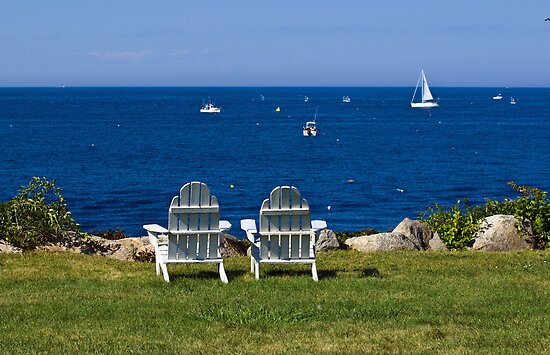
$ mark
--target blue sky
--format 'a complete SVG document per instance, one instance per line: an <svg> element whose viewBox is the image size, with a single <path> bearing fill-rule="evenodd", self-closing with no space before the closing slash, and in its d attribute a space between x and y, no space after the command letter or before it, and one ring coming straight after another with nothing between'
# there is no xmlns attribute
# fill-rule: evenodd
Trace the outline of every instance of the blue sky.
<svg viewBox="0 0 550 355"><path fill-rule="evenodd" d="M338 1L318 0L251 0L215 1L211 0L149 1L131 0L91 1L59 1L0 0L0 86L272 86L414 86L420 69L425 68L432 86L550 86L550 22L544 22L544 17L550 17L550 2L546 0L463 0L459 1L397 0L342 0Z"/></svg>

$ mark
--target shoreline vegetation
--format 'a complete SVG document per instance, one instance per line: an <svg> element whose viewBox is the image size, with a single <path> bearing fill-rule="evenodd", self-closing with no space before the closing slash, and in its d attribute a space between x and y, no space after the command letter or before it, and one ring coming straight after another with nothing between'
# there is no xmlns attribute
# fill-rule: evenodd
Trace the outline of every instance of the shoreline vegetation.
<svg viewBox="0 0 550 355"><path fill-rule="evenodd" d="M550 261L550 252L544 249L548 244L548 201L545 191L511 184L520 194L515 200L489 201L483 206L469 206L465 201L446 209L437 205L418 221L405 220L390 233L369 231L335 233L325 229L318 239L322 246L332 245L332 251L317 253L318 283L312 282L309 267L301 265L271 265L261 270L266 277L257 280L248 272L250 260L240 241L226 235L225 267L230 284L220 283L214 267L196 264L171 266L172 283L167 284L155 275L152 253L136 248L135 240L147 243L147 238L126 238L121 230L106 231L94 236L80 232L78 224L72 218L59 188L44 178L35 178L13 199L0 205L0 301L3 310L0 314L0 352L45 353L123 353L134 352L159 353L354 353L423 352L544 353L550 351ZM513 238L525 242L529 250L502 252L474 252L476 244L492 227L475 220L496 213L511 213ZM370 252L373 245L399 245L390 252ZM18 253L2 252L2 245L17 244L21 246ZM439 237L447 252L437 251L431 243L435 236ZM103 257L126 253L126 262Z"/></svg>
<svg viewBox="0 0 550 355"><path fill-rule="evenodd" d="M514 199L507 199L503 201L487 200L485 204L474 206L466 200L460 200L453 206L444 206L435 204L427 210L419 213L419 225L405 227L411 231L403 231L401 224L392 232L382 237L396 239L392 233L411 234L425 234L422 236L412 236L412 243L420 250L430 249L429 242L436 237L438 243L448 250L462 250L471 249L481 234L493 226L494 216L509 216L517 233L517 238L523 239L528 245L527 249L543 250L550 246L550 202L547 192L534 187L521 186L509 181L508 185L520 195ZM61 188L57 187L55 180L51 181L44 177L34 177L26 186L22 186L18 195L8 202L0 202L0 242L24 251L54 245L91 251L103 249L102 240L113 241L127 238L122 229L111 229L104 231L97 231L93 235L81 231L79 224L74 220L63 197ZM351 232L346 231L333 233L330 237L337 240L340 248L353 247L350 242L354 239L384 234L370 229ZM407 217L402 223L410 221Z"/></svg>

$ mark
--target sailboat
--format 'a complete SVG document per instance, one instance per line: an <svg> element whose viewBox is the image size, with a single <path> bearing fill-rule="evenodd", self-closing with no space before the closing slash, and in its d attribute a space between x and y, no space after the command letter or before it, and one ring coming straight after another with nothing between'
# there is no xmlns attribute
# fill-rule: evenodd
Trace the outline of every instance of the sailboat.
<svg viewBox="0 0 550 355"><path fill-rule="evenodd" d="M427 80L423 70L422 70L415 89L411 102L411 108L430 108L439 106L437 102L433 101L433 97L429 88ZM422 81L421 96L422 94L421 102L414 102L417 90L421 81Z"/></svg>
<svg viewBox="0 0 550 355"><path fill-rule="evenodd" d="M351 101L350 97L346 95L344 97L343 95L342 102L345 103L350 103Z"/></svg>

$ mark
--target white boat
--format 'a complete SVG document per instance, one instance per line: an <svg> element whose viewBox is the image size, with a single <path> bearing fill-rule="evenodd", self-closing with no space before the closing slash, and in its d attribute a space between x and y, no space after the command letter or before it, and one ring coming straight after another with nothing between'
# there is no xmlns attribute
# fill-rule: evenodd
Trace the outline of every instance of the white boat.
<svg viewBox="0 0 550 355"><path fill-rule="evenodd" d="M308 121L304 127L303 128L303 136L315 136L317 135L317 131L316 122L312 121Z"/></svg>
<svg viewBox="0 0 550 355"><path fill-rule="evenodd" d="M317 113L317 109L315 115L315 116L313 121L308 121L303 128L303 136L316 136L317 134L316 119Z"/></svg>
<svg viewBox="0 0 550 355"><path fill-rule="evenodd" d="M308 102L309 100L308 96L305 96L304 98L304 102Z"/></svg>
<svg viewBox="0 0 550 355"><path fill-rule="evenodd" d="M350 97L346 95L344 97L343 95L342 102L345 103L350 103L351 101Z"/></svg>
<svg viewBox="0 0 550 355"><path fill-rule="evenodd" d="M411 102L411 108L426 108L439 107L438 103L433 100L433 97L429 88L427 80L423 70L422 70L415 89ZM420 82L422 82L421 93L421 102L414 102L417 90L419 86Z"/></svg>
<svg viewBox="0 0 550 355"><path fill-rule="evenodd" d="M204 103L203 106L200 110L201 113L220 113L221 110L218 106L217 108L209 98L208 101L205 105Z"/></svg>
<svg viewBox="0 0 550 355"><path fill-rule="evenodd" d="M499 93L498 95L494 96L493 95L493 100L499 100L503 99L503 96Z"/></svg>
<svg viewBox="0 0 550 355"><path fill-rule="evenodd" d="M261 94L260 97L260 101L265 101L265 98L263 94Z"/></svg>
<svg viewBox="0 0 550 355"><path fill-rule="evenodd" d="M511 98L510 104L515 105L516 104L516 100L512 97Z"/></svg>

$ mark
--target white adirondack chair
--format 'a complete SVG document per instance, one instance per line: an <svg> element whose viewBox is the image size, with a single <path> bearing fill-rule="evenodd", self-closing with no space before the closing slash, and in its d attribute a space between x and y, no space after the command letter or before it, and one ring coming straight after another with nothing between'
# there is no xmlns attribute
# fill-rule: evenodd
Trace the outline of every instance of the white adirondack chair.
<svg viewBox="0 0 550 355"><path fill-rule="evenodd" d="M222 231L229 229L231 226L229 222L219 220L219 205L216 197L210 195L210 190L206 184L199 182L187 183L180 189L180 193L172 199L168 216L168 229L155 224L144 225L143 227L148 233L151 243L155 247L156 267L157 276L162 271L165 281L170 282L166 264L175 263L215 263L221 279L224 283L228 283L223 264L223 260L220 254L220 247L222 243Z"/></svg>
<svg viewBox="0 0 550 355"><path fill-rule="evenodd" d="M318 281L314 248L315 240L315 231L312 227L310 219L310 211L308 201L301 198L298 188L288 186L280 186L273 189L269 198L263 201L260 211L260 231L257 231L255 219L241 219L241 227L246 233L251 245L251 272L255 272L255 278L259 280L259 269L260 263L302 263L311 264L313 280ZM319 228L326 228L326 221L314 221Z"/></svg>

